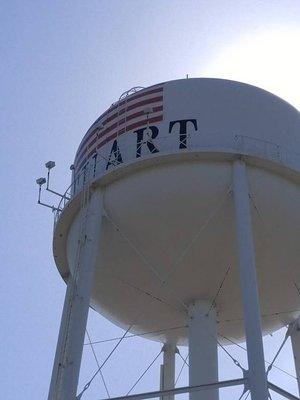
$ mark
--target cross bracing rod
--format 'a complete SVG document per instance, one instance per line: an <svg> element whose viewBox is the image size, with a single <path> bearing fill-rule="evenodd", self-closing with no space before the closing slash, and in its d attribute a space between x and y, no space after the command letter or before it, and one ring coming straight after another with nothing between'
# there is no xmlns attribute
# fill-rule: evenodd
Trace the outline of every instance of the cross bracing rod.
<svg viewBox="0 0 300 400"><path fill-rule="evenodd" d="M281 388L270 382L268 382L268 387L273 391L279 394L288 399L293 400L299 400L299 397L296 396L288 392Z"/></svg>
<svg viewBox="0 0 300 400"><path fill-rule="evenodd" d="M193 386L189 386L172 389L166 390L162 390L131 395L127 396L114 397L109 399L103 399L106 400L138 400L155 398L164 396L181 394L195 392L195 391L215 389L226 387L237 386L245 384L246 380L245 378L239 378L237 379L229 380L206 384L197 385ZM299 399L295 397L291 398L299 400Z"/></svg>

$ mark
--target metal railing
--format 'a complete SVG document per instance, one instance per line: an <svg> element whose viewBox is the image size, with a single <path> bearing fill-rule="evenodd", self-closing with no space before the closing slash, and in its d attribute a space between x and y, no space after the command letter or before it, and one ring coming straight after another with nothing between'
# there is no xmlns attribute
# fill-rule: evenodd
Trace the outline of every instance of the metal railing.
<svg viewBox="0 0 300 400"><path fill-rule="evenodd" d="M55 213L54 224L56 224L63 210L72 198L80 192L83 188L84 184L90 183L99 178L122 166L142 159L154 157L158 155L178 154L186 152L196 152L203 153L212 151L223 153L242 154L256 157L274 162L295 170L300 172L300 154L275 143L265 140L239 134L230 136L221 134L208 137L201 137L200 140L197 131L191 134L188 134L184 143L186 147L183 149L179 147L180 142L175 142L173 135L162 136L153 140L155 147L159 148L159 152L154 152L152 154L147 145L152 139L147 137L141 145L146 149L144 154L137 158L137 152L136 143L129 143L125 146L122 146L122 137L119 138L119 147L121 147L122 158L123 162L117 161L117 157L113 160L107 158L99 151L87 161L86 165L75 175L73 180L62 196L58 204L55 208Z"/></svg>

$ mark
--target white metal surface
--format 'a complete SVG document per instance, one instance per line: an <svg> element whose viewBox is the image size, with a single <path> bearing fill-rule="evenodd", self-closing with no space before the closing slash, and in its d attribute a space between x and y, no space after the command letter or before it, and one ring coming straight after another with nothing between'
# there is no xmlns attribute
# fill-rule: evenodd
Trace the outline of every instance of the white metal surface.
<svg viewBox="0 0 300 400"><path fill-rule="evenodd" d="M68 316L72 302L73 292L73 282L71 282L72 278L70 273L67 283L62 315L61 320L58 338L55 355L49 391L48 396L48 400L54 400L59 399L59 387L61 383L62 375L61 365L63 362L64 354L64 350L66 342L67 331L68 327Z"/></svg>
<svg viewBox="0 0 300 400"><path fill-rule="evenodd" d="M162 152L168 151L173 153L193 148L202 151L206 149L224 151L224 149L235 149L237 145L251 153L260 153L263 158L272 158L280 163L284 163L286 157L282 149L289 150L296 154L300 144L295 123L299 122L299 116L296 110L277 97L261 89L241 83L226 80L201 78L166 82L142 90L138 93L126 98L129 111L125 111L125 100L119 102L105 112L90 128L81 143L75 159L76 174L83 169L88 159L93 166L96 150L101 156L102 160L97 171L101 176L115 167L111 163L107 169L107 161L110 157L115 137L111 134L119 130L118 139L118 147L122 160L122 167L137 158L137 130L141 127L147 128L147 123L142 123L145 119L144 108L160 108L148 115L150 122L154 117L158 120L149 124L158 128L158 132L152 140L158 151L153 154L158 157ZM149 137L145 135L141 148L140 157L144 158L151 153L148 144ZM183 132L184 124L179 124L180 120L186 120L186 138ZM134 120L136 127L131 127Z"/></svg>
<svg viewBox="0 0 300 400"><path fill-rule="evenodd" d="M296 374L296 376L298 380L298 392L300 396L300 321L298 318L298 320L291 322L292 326L290 327L291 331L291 336L290 334L291 340L293 353L295 366Z"/></svg>
<svg viewBox="0 0 300 400"><path fill-rule="evenodd" d="M102 217L102 194L99 188L91 194L90 200L88 199L82 210L82 237L80 237L81 243L77 245L80 249L78 256L78 268L76 277L70 276L68 282L59 335L48 400L74 400L76 396L81 359L90 299L91 288L92 288L97 256L99 249L99 241Z"/></svg>
<svg viewBox="0 0 300 400"><path fill-rule="evenodd" d="M193 301L189 307L189 382L190 386L193 386L210 383L218 381L218 364L217 341L217 328L216 313L210 302L206 301ZM194 392L190 393L190 400L200 400L205 398L205 400L218 400L218 388L205 392L205 396L199 392Z"/></svg>
<svg viewBox="0 0 300 400"><path fill-rule="evenodd" d="M256 273L255 252L253 240L250 199L250 194L246 166L242 160L236 160L233 166L233 189L235 208L237 239L240 276L243 303L245 332L247 346L249 387L250 387L252 400L268 400L268 389L263 347L258 289Z"/></svg>
<svg viewBox="0 0 300 400"><path fill-rule="evenodd" d="M190 392L192 399L218 400L218 388L243 383L243 379L218 384L217 336L242 341L246 335L249 368L247 382L253 400L268 400L268 385L264 364L262 334L274 331L300 315L300 300L292 276L299 280L298 262L300 255L298 239L300 235L300 118L298 112L280 99L258 88L232 81L213 79L189 79L164 83L130 94L113 105L94 123L85 136L75 157L71 200L63 196L57 212L53 246L55 259L63 278L70 276L49 396L49 400L74 400L78 377L86 319L89 305L118 325L136 333L150 331L147 337L166 343L161 388L166 390L127 397L135 399L163 396L164 400L172 400L175 394ZM190 388L174 389L175 345L189 342L190 366ZM85 214L80 205L84 196L82 188L87 186L96 190L90 205L94 213L87 218L88 236L82 247L77 280L78 261L76 254L81 235L81 222ZM298 333L294 332L293 343L297 366L299 343ZM272 389L290 398L296 398L274 385ZM75 277L77 294L73 295L71 277ZM199 390L205 390L205 397L200 394ZM102 208L105 216L101 224Z"/></svg>
<svg viewBox="0 0 300 400"><path fill-rule="evenodd" d="M175 385L175 356L178 351L176 345L170 343L166 343L163 347L163 363L161 366L161 376L160 389L163 390L174 389ZM174 400L174 395L169 395L161 397L162 400Z"/></svg>
<svg viewBox="0 0 300 400"><path fill-rule="evenodd" d="M186 326L185 305L192 299L212 299L229 265L231 269L217 301L220 334L235 340L244 340L243 316L238 281L235 241L234 214L232 200L227 194L231 183L231 163L237 153L246 155L251 193L257 207L253 220L260 292L263 333L269 333L288 323L300 314L299 294L291 286L291 275L281 266L288 265L293 276L299 276L296 270L300 252L297 239L300 235L300 136L300 118L298 112L282 100L260 89L240 83L215 79L189 79L163 83L126 97L126 105L136 105L145 92L147 101L157 94L146 94L153 89L161 88L162 120L151 124L159 130L153 139L145 134L141 147L140 157L137 157L137 127L119 134L117 144L122 157L122 164L106 166L116 137L109 137L114 128L102 137L101 126L108 114L104 114L88 133L97 128L99 139L88 140L76 157L81 157L92 152L94 147L101 143L97 160L90 155L90 165L94 171L95 184L103 187L106 211L114 222L115 227L106 219L101 230L103 235L101 252L98 256L91 302L93 307L119 326L126 327L132 323L138 303L145 311L145 315L140 317L133 328L135 332L166 330L160 335L149 335L152 339L187 344L188 328L167 331L176 326ZM59 218L54 234L54 252L56 261L64 277L73 267L78 233L79 217L76 196L68 204ZM85 173L75 170L79 180L75 193L80 192ZM127 112L125 120L129 123L135 109ZM151 154L149 139L159 151ZM124 127L124 113L118 114L120 125ZM281 292L274 290L279 281L281 286ZM138 110L146 108L144 104L136 106ZM113 120L103 125L112 127Z"/></svg>
<svg viewBox="0 0 300 400"><path fill-rule="evenodd" d="M131 242L144 254L148 264L153 264L162 277L167 277L167 283L163 286L155 274L114 226L107 219L103 225L102 253L98 258L92 298L92 306L114 322L126 328L135 319L136 305L146 310L133 329L137 333L171 328L186 325L186 315L180 299L187 302L192 298L213 298L229 265L231 269L217 302L220 322L218 332L234 340L243 338L243 324L236 258L234 216L231 196L227 195L231 182L231 167L229 162L198 162L193 160L157 166L154 170L146 169L115 182L105 189L105 208L116 224ZM300 234L300 214L298 210L300 191L297 185L265 170L249 166L249 178L252 194L258 209L253 219L260 286L263 330L268 334L298 316L299 296L292 286L291 275L281 266L287 264L297 279L296 261L300 256L297 238ZM73 257L76 247L77 228L79 219L75 217L67 235L59 236L61 225L56 227L56 238L62 243L67 238L67 247L68 265L74 265ZM186 344L187 330L183 328L158 335L148 335L163 341L170 339ZM182 258L182 254L199 232L199 237ZM280 280L281 292L273 290ZM202 260L200 268L194 260ZM62 221L68 221L66 214ZM62 229L68 229L67 223ZM112 250L117 247L118 253Z"/></svg>

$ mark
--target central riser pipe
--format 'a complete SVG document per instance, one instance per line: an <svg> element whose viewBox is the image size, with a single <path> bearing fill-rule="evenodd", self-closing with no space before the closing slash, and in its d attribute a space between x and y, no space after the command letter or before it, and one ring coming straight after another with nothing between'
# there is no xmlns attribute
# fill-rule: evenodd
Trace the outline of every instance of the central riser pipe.
<svg viewBox="0 0 300 400"><path fill-rule="evenodd" d="M176 345L169 343L165 343L162 350L163 352L163 363L161 366L161 376L160 389L163 390L174 389L175 385L175 356L178 351ZM174 400L174 395L169 395L159 398L162 400Z"/></svg>
<svg viewBox="0 0 300 400"><path fill-rule="evenodd" d="M189 305L189 385L192 386L211 383L218 381L218 364L217 341L217 331L216 312L209 302L205 301L196 301ZM213 389L205 392L194 392L190 393L190 400L218 400L219 398L218 389Z"/></svg>

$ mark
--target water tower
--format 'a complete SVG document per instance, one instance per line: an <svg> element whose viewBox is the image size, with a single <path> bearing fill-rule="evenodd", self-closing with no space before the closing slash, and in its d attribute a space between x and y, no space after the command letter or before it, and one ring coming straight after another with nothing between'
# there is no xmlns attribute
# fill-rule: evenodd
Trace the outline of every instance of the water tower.
<svg viewBox="0 0 300 400"><path fill-rule="evenodd" d="M262 336L289 324L294 352L298 380L300 376L300 335L297 319L300 313L300 245L300 117L298 111L276 96L253 86L228 80L200 78L170 81L145 88L135 88L125 93L96 120L81 141L72 168L72 182L56 208L53 248L55 261L67 289L48 400L75 400L89 305L129 333L149 332L146 337L164 343L164 364L160 391L131 396L137 399L166 396L189 392L192 400L218 400L218 388L234 385L244 385L251 393L252 400L267 400L269 388L291 399L296 397L269 383L265 369ZM247 340L248 369L242 379L218 382L217 346L226 343L226 339ZM189 345L189 388L174 388L174 364L176 345ZM54 164L50 162L46 165L49 173ZM38 179L39 188L46 180Z"/></svg>

